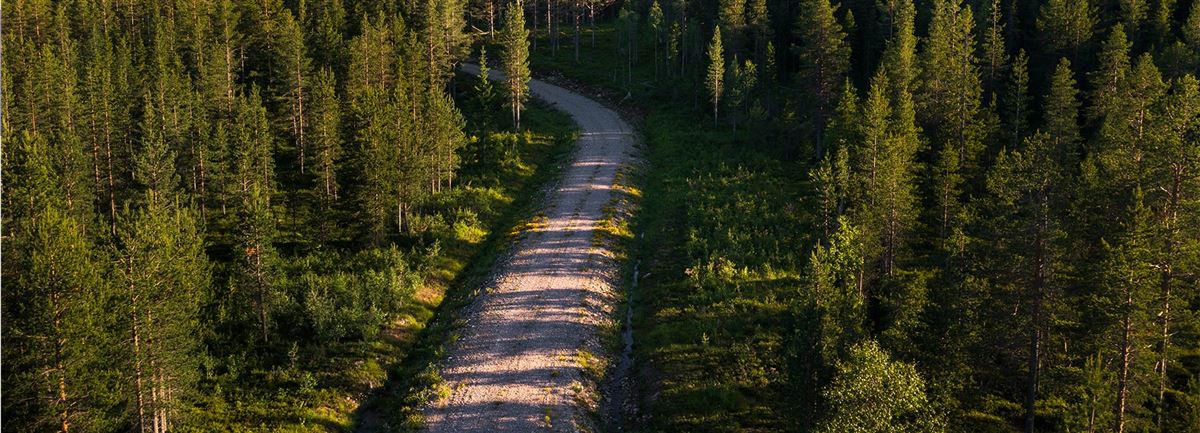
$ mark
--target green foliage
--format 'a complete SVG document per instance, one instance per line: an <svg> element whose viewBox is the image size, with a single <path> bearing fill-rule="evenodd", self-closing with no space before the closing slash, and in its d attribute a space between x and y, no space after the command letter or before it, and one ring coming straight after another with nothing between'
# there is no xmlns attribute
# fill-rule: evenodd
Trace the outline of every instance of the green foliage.
<svg viewBox="0 0 1200 433"><path fill-rule="evenodd" d="M816 432L876 433L889 432L935 432L944 430L943 420L929 409L923 379L912 365L894 360L872 340L855 345L850 351L846 361L838 363L837 372L830 386L823 393L830 408L829 414L817 425Z"/></svg>
<svg viewBox="0 0 1200 433"><path fill-rule="evenodd" d="M1061 53L1069 53L1074 54L1092 38L1093 30L1098 23L1097 10L1090 2L1086 2L1066 0L1051 0L1041 6L1036 22L1036 26L1047 49Z"/></svg>

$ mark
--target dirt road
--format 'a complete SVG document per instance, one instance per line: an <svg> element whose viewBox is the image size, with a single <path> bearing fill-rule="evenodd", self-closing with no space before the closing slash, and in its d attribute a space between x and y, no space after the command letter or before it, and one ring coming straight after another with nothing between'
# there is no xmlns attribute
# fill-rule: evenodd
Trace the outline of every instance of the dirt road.
<svg viewBox="0 0 1200 433"><path fill-rule="evenodd" d="M582 371L597 360L586 354L601 351L597 335L600 324L611 319L616 288L612 286L617 267L609 251L593 243L594 232L614 194L612 187L619 168L633 159L634 141L631 128L614 112L579 94L535 79L529 83L532 95L571 115L582 130L572 161L546 202L544 222L522 237L507 260L497 264L495 283L463 312L467 322L442 365L442 375L450 389L450 397L431 404L424 410L428 432L575 432L591 425L586 412L597 398ZM473 64L462 68L469 73L479 73ZM493 70L492 79L501 77Z"/></svg>

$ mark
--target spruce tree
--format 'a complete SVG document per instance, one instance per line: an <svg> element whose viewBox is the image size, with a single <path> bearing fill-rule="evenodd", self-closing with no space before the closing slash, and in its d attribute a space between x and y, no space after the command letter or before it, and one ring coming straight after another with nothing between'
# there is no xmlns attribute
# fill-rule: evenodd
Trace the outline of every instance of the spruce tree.
<svg viewBox="0 0 1200 433"><path fill-rule="evenodd" d="M508 104L512 112L513 125L515 129L520 129L520 115L529 96L529 88L528 83L530 79L529 62L529 36L528 31L525 27L524 7L520 0L516 0L507 7L504 33L502 39L504 50L502 61L505 77L506 88L508 95Z"/></svg>

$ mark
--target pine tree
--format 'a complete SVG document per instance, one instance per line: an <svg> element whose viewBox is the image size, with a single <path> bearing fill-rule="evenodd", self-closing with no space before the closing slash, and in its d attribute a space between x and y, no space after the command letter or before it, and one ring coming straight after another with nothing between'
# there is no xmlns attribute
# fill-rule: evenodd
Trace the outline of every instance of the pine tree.
<svg viewBox="0 0 1200 433"><path fill-rule="evenodd" d="M731 58L741 56L741 49L744 44L744 40L746 28L746 0L719 0L718 5L718 13L717 26L721 28L723 32L723 46Z"/></svg>
<svg viewBox="0 0 1200 433"><path fill-rule="evenodd" d="M336 92L336 80L332 71L326 68L318 72L312 85L311 98L311 109L306 113L311 119L307 122L311 127L312 147L317 153L317 163L319 167L320 189L323 199L327 204L338 200L339 188L336 163L341 157L341 108Z"/></svg>
<svg viewBox="0 0 1200 433"><path fill-rule="evenodd" d="M1024 401L1024 431L1034 432L1036 402L1042 380L1045 341L1054 330L1051 326L1057 307L1054 303L1063 289L1063 228L1062 217L1070 181L1061 165L1062 143L1054 141L1043 131L1026 138L1021 149L1001 152L987 180L989 190L996 199L998 210L992 214L1001 228L997 235L1007 239L1006 255L1010 270L1004 281L1016 292L1017 308L1023 315L1021 325L1027 337Z"/></svg>
<svg viewBox="0 0 1200 433"><path fill-rule="evenodd" d="M1187 17L1182 26L1181 31L1184 40L1194 53L1200 53L1200 5L1193 2L1192 6L1188 13Z"/></svg>
<svg viewBox="0 0 1200 433"><path fill-rule="evenodd" d="M1153 346L1154 330L1153 315L1154 285L1156 278L1149 241L1151 237L1150 210L1144 206L1141 191L1136 191L1133 205L1129 210L1115 244L1105 243L1106 255L1103 268L1102 285L1104 290L1098 303L1110 327L1110 331L1115 342L1114 367L1116 379L1113 408L1113 432L1126 432L1130 423L1132 408L1145 404L1150 394L1144 384L1152 373L1151 358L1144 354L1142 348Z"/></svg>
<svg viewBox="0 0 1200 433"><path fill-rule="evenodd" d="M1004 25L1002 21L1001 4L1000 0L992 0L987 10L987 25L983 30L983 43L982 47L984 55L983 62L984 82L986 86L986 93L990 96L989 100L995 102L995 97L1004 74L1008 58L1004 37L1005 37Z"/></svg>
<svg viewBox="0 0 1200 433"><path fill-rule="evenodd" d="M845 358L853 346L866 336L865 324L866 304L861 277L866 266L861 236L856 226L847 217L841 217L837 223L838 229L830 239L828 247L818 245L811 256L805 278L808 292L804 298L808 308L813 309L819 320L819 333L815 337L815 352L823 365L830 366Z"/></svg>
<svg viewBox="0 0 1200 433"><path fill-rule="evenodd" d="M1089 78L1092 90L1089 117L1094 121L1101 120L1120 105L1120 86L1130 68L1130 44L1126 37L1123 27L1118 24L1113 27L1108 37L1102 46L1098 58L1099 64L1095 70L1089 74Z"/></svg>
<svg viewBox="0 0 1200 433"><path fill-rule="evenodd" d="M648 23L653 44L655 73L656 81L658 77L659 65L661 63L660 54L660 47L662 44L662 34L664 30L665 19L658 0L653 0L648 15Z"/></svg>
<svg viewBox="0 0 1200 433"><path fill-rule="evenodd" d="M916 186L916 178L918 174L917 154L922 147L921 132L916 123L915 105L910 94L902 89L897 99L893 104L892 116L888 126L889 135L880 165L878 184L883 195L877 200L880 204L883 254L882 261L882 272L890 277L895 275L899 256L906 247L910 233L915 227L918 214L918 198Z"/></svg>
<svg viewBox="0 0 1200 433"><path fill-rule="evenodd" d="M235 168L239 190L238 235L241 263L239 268L238 285L245 288L245 292L249 299L243 300L252 310L263 343L269 343L273 300L273 270L276 258L273 243L275 227L271 197L275 191L274 142L266 112L257 88L252 88L248 96L240 97L236 107L233 138L237 150Z"/></svg>
<svg viewBox="0 0 1200 433"><path fill-rule="evenodd" d="M1142 33L1142 24L1146 18L1148 6L1148 1L1144 0L1119 0L1118 4L1120 19L1125 28L1133 35L1132 39L1139 40Z"/></svg>
<svg viewBox="0 0 1200 433"><path fill-rule="evenodd" d="M468 139L464 133L465 121L462 115L454 105L454 101L439 88L430 90L429 100L426 105L428 110L425 116L427 131L425 135L431 144L429 152L433 161L431 174L433 187L431 192L437 192L441 190L445 181L445 188L452 188L455 174L459 164L458 153Z"/></svg>
<svg viewBox="0 0 1200 433"><path fill-rule="evenodd" d="M983 148L981 123L979 118L982 91L975 53L974 21L970 9L960 6L957 0L940 0L935 3L928 41L922 54L922 78L917 100L918 113L924 114L922 124L927 125L938 156L935 171L935 192L939 233L944 237L950 234L958 216L962 184L977 173L978 157Z"/></svg>
<svg viewBox="0 0 1200 433"><path fill-rule="evenodd" d="M307 23L303 23L305 27L306 45L309 47L316 65L320 68L339 68L344 65L346 53L345 29L347 20L347 14L342 0L317 0L312 1Z"/></svg>
<svg viewBox="0 0 1200 433"><path fill-rule="evenodd" d="M724 58L720 27L716 27L711 41L707 50L709 63L705 83L709 93L710 101L712 103L714 123L718 121L718 111L722 96L724 92L724 83L725 73Z"/></svg>
<svg viewBox="0 0 1200 433"><path fill-rule="evenodd" d="M306 170L306 152L309 146L306 141L307 123L309 116L304 112L310 86L311 65L304 42L304 35L299 23L295 20L290 12L285 10L278 13L275 41L271 45L274 55L272 74L275 88L272 92L282 110L279 117L287 120L292 143L296 150L300 173L304 174Z"/></svg>
<svg viewBox="0 0 1200 433"><path fill-rule="evenodd" d="M236 28L240 17L237 9L231 0L216 0L213 6L211 22L212 26L209 45L197 85L207 100L212 114L228 118L232 114L238 90L237 75L242 35Z"/></svg>
<svg viewBox="0 0 1200 433"><path fill-rule="evenodd" d="M1003 99L1003 118L1005 123L1003 135L1007 138L1005 142L1008 147L1016 149L1029 133L1029 114L1030 106L1028 64L1028 58L1023 49L1018 52L1013 61L1006 93Z"/></svg>
<svg viewBox="0 0 1200 433"><path fill-rule="evenodd" d="M1079 104L1076 86L1070 61L1063 57L1059 63L1051 79L1050 93L1045 97L1045 106L1043 110L1043 129L1048 135L1051 140L1055 142L1054 147L1061 151L1055 158L1062 169L1072 171L1078 164L1078 147L1081 140L1078 122L1079 110Z"/></svg>
<svg viewBox="0 0 1200 433"><path fill-rule="evenodd" d="M115 233L118 188L123 186L123 177L119 172L123 152L124 128L131 121L128 110L122 102L127 86L120 82L123 70L129 67L126 63L127 58L118 55L111 41L98 29L93 29L88 42L88 57L84 66L83 101L87 141L90 142L94 180L99 211L108 218L110 233Z"/></svg>
<svg viewBox="0 0 1200 433"><path fill-rule="evenodd" d="M795 37L799 40L800 75L797 82L804 83L807 92L806 96L811 99L811 122L814 142L819 143L823 142L824 128L828 114L840 90L840 86L848 72L851 49L847 42L845 33L835 17L836 8L827 0L805 0L801 5L801 12L794 28ZM816 157L820 159L824 152L818 145Z"/></svg>
<svg viewBox="0 0 1200 433"><path fill-rule="evenodd" d="M1167 394L1175 387L1168 372L1172 365L1178 365L1178 354L1174 348L1177 333L1171 330L1186 328L1187 316L1178 312L1182 305L1195 300L1195 277L1185 276L1189 272L1195 273L1195 263L1200 263L1200 235L1193 212L1200 200L1196 199L1200 186L1200 182L1194 174L1200 169L1200 84L1193 75L1186 75L1173 82L1149 128L1152 132L1152 150L1145 153L1153 160L1147 165L1154 168L1150 187L1161 192L1154 198L1156 233L1153 247L1156 253L1154 266L1158 272L1158 302L1156 314L1157 385L1155 427L1166 429ZM1144 73L1153 79L1153 72ZM1147 65L1145 69L1151 70L1153 65ZM1144 69L1139 61L1139 69Z"/></svg>
<svg viewBox="0 0 1200 433"><path fill-rule="evenodd" d="M26 132L18 142L6 145L6 157L15 159L12 174L17 174L5 190L11 201L5 213L18 215L5 227L4 272L8 279L3 295L5 352L5 428L16 427L60 431L90 427L91 409L101 411L99 389L92 389L89 377L102 378L103 370L111 367L95 347L105 343L98 334L105 297L101 266L92 255L96 248L85 233L85 227L67 211L66 194L55 164L51 146L42 136Z"/></svg>
<svg viewBox="0 0 1200 433"><path fill-rule="evenodd" d="M490 77L490 69L488 65L488 59L486 46L481 46L478 62L479 64L479 73L474 88L479 105L482 109L487 110L491 107L494 99L495 99L494 90Z"/></svg>
<svg viewBox="0 0 1200 433"><path fill-rule="evenodd" d="M914 83L918 76L917 53L917 39L915 35L915 9L911 0L902 0L898 2L891 22L895 31L890 37L884 52L881 68L886 71L889 76L889 81L894 91L894 97L898 97L901 92L912 92Z"/></svg>
<svg viewBox="0 0 1200 433"><path fill-rule="evenodd" d="M125 292L122 314L127 317L127 352L130 356L128 370L131 374L129 387L132 398L133 424L141 431L167 431L180 424L188 411L187 403L197 381L199 342L197 330L200 297L208 285L208 264L193 212L178 208L178 199L150 189L143 209L123 213L119 234L120 247L116 259L120 283Z"/></svg>
<svg viewBox="0 0 1200 433"><path fill-rule="evenodd" d="M769 9L765 0L750 0L750 3L746 10L747 16L747 22L753 38L754 56L753 60L757 64L765 64L767 61L767 47L771 42L774 36L771 21L771 17Z"/></svg>
<svg viewBox="0 0 1200 433"><path fill-rule="evenodd" d="M1047 48L1056 52L1069 54L1073 57L1078 57L1079 51L1091 38L1098 21L1096 9L1091 6L1090 2L1069 0L1050 0L1041 7L1036 24L1039 32Z"/></svg>
<svg viewBox="0 0 1200 433"><path fill-rule="evenodd" d="M524 8L520 0L516 0L507 8L504 34L502 40L504 51L502 62L505 75L506 88L509 98L508 104L512 111L512 116L515 129L520 129L520 115L529 96L529 88L528 83L530 79L529 64L529 36L528 31L525 27Z"/></svg>

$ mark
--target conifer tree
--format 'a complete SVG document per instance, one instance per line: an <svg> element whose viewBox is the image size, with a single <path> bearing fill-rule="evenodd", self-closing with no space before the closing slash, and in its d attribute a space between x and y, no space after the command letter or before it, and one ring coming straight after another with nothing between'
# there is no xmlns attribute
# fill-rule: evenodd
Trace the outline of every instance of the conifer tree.
<svg viewBox="0 0 1200 433"><path fill-rule="evenodd" d="M983 37L982 49L984 54L982 63L987 95L991 95L990 100L995 103L995 95L998 91L1004 72L1008 62L1008 57L1004 39L1005 35L1004 26L1002 19L1001 6L1000 0L992 0L987 9L987 25L982 29Z"/></svg>
<svg viewBox="0 0 1200 433"><path fill-rule="evenodd" d="M747 8L747 23L750 29L753 39L754 55L753 59L755 63L761 65L767 63L766 54L767 47L771 42L774 35L771 20L770 12L767 5L766 0L749 0L750 2Z"/></svg>
<svg viewBox="0 0 1200 433"><path fill-rule="evenodd" d="M718 5L718 16L717 25L722 29L723 45L731 58L741 56L741 50L744 43L744 39L746 28L746 0L719 0Z"/></svg>
<svg viewBox="0 0 1200 433"><path fill-rule="evenodd" d="M302 175L306 170L306 153L309 145L306 141L309 117L305 112L310 87L311 65L304 42L303 32L300 25L288 10L278 12L276 40L272 44L273 54L273 82L276 87L273 92L283 110L280 117L287 119L291 141L296 150L299 169Z"/></svg>
<svg viewBox="0 0 1200 433"><path fill-rule="evenodd" d="M520 0L515 0L507 9L505 23L505 28L502 42L504 53L502 60L509 106L512 111L512 117L515 129L520 129L520 115L529 96L529 90L528 83L530 79L529 64L529 38L528 31L525 27L524 8Z"/></svg>
<svg viewBox="0 0 1200 433"><path fill-rule="evenodd" d="M1003 135L1007 138L1004 143L1010 148L1017 148L1029 132L1030 103L1029 89L1028 58L1022 48L1014 58L1010 72L1002 113L1005 124Z"/></svg>
<svg viewBox="0 0 1200 433"><path fill-rule="evenodd" d="M658 0L653 0L648 13L648 23L653 44L655 75L657 81L660 61L660 47L662 44L662 34L664 30L664 24L665 24L663 12Z"/></svg>
<svg viewBox="0 0 1200 433"><path fill-rule="evenodd" d="M1092 90L1089 117L1094 121L1098 121L1120 105L1120 86L1130 68L1130 45L1122 26L1118 24L1112 28L1098 55L1098 67L1088 75Z"/></svg>
<svg viewBox="0 0 1200 433"><path fill-rule="evenodd" d="M1193 75L1186 75L1173 81L1169 94L1165 95L1151 126L1153 150L1147 153L1152 160L1148 166L1155 167L1151 187L1160 192L1154 199L1155 214L1154 267L1158 270L1156 317L1157 386L1155 424L1159 428L1166 428L1167 395L1173 388L1168 370L1178 364L1176 348L1177 333L1171 330L1188 328L1188 317L1180 313L1181 305L1196 300L1196 292L1187 288L1196 286L1195 264L1200 262L1200 232L1197 228L1194 209L1200 202L1196 195L1200 188L1200 181L1195 174L1200 168L1200 84ZM1151 70L1144 75L1153 75Z"/></svg>
<svg viewBox="0 0 1200 433"><path fill-rule="evenodd" d="M918 170L916 157L922 147L921 132L916 123L915 105L910 94L905 90L901 90L897 100L893 102L892 116L889 120L888 128L889 134L879 169L878 185L881 189L882 195L878 200L880 204L883 255L881 266L882 273L890 277L895 275L900 254L907 246L908 238L916 223L918 211L918 199L916 185Z"/></svg>
<svg viewBox="0 0 1200 433"><path fill-rule="evenodd" d="M110 233L115 233L118 188L123 187L120 163L123 159L123 148L121 144L125 139L125 128L131 120L128 109L123 102L129 85L122 82L129 67L127 56L120 56L109 38L98 29L93 29L88 42L88 57L84 66L83 101L87 139L90 143L98 208L108 219Z"/></svg>
<svg viewBox="0 0 1200 433"><path fill-rule="evenodd" d="M809 293L806 301L817 314L820 324L816 353L826 367L835 365L838 360L845 358L853 345L866 336L865 324L866 304L862 277L865 266L862 239L856 226L845 216L837 222L838 230L831 238L828 247L818 245L812 254L806 278Z"/></svg>
<svg viewBox="0 0 1200 433"><path fill-rule="evenodd" d="M238 89L237 76L242 35L236 28L241 16L232 0L215 0L213 7L211 20L212 26L210 38L211 39L197 85L208 101L208 106L212 114L228 118L232 115Z"/></svg>
<svg viewBox="0 0 1200 433"><path fill-rule="evenodd" d="M1042 5L1036 22L1038 30L1047 49L1063 54L1068 54L1074 57L1078 56L1080 48L1090 40L1098 21L1096 9L1092 7L1090 2L1069 0L1050 0Z"/></svg>
<svg viewBox="0 0 1200 433"><path fill-rule="evenodd" d="M6 195L14 196L5 214L18 214L5 228L4 272L8 280L3 294L5 352L5 428L19 427L58 431L89 427L89 409L104 410L97 403L99 389L91 389L89 377L101 376L103 368L110 368L95 347L106 342L99 339L97 324L105 301L101 266L92 255L95 248L81 224L67 210L65 192L55 165L51 146L42 136L26 132L17 143L6 145L6 157L16 159L8 173L17 175L6 186Z"/></svg>
<svg viewBox="0 0 1200 433"><path fill-rule="evenodd" d="M432 146L428 151L433 161L430 174L433 192L439 192L443 187L443 181L448 189L453 187L454 175L459 163L458 154L460 149L465 143L467 139L463 129L465 125L465 120L450 97L439 88L430 90L425 124L428 129L425 135Z"/></svg>
<svg viewBox="0 0 1200 433"><path fill-rule="evenodd" d="M341 157L341 109L336 92L336 80L332 71L328 69L323 69L316 74L311 93L311 108L307 114L311 117L308 122L311 127L312 147L316 151L322 197L327 203L337 201L339 194L339 188L336 163Z"/></svg>
<svg viewBox="0 0 1200 433"><path fill-rule="evenodd" d="M969 180L978 172L977 159L983 147L981 122L979 117L982 91L975 53L974 21L970 9L959 5L957 0L939 0L935 2L928 41L922 54L922 69L921 90L917 99L918 113L924 114L923 124L928 126L937 154L934 184L939 232L943 236L949 235L958 217L960 196L963 182Z"/></svg>
<svg viewBox="0 0 1200 433"><path fill-rule="evenodd" d="M1016 292L1017 311L1022 311L1021 327L1027 338L1024 396L1024 431L1034 432L1036 403L1042 378L1044 342L1055 331L1051 328L1057 307L1054 302L1063 290L1063 227L1062 216L1066 206L1069 179L1061 165L1062 143L1054 141L1043 131L1026 138L1021 149L1000 153L988 179L988 188L997 200L998 210L991 215L1001 221L1001 233L1008 241L1005 257L1013 261L1004 282Z"/></svg>
<svg viewBox="0 0 1200 433"><path fill-rule="evenodd" d="M895 32L890 35L883 56L881 67L887 72L890 84L894 91L894 97L898 97L901 92L913 92L914 81L918 78L917 52L917 39L915 33L915 7L911 0L901 0L896 3L895 10L891 22Z"/></svg>
<svg viewBox="0 0 1200 433"><path fill-rule="evenodd" d="M242 299L251 309L262 343L269 343L273 300L273 269L276 257L273 243L275 226L271 197L275 191L274 142L266 112L257 88L252 88L249 96L239 97L235 115L235 130L232 137L237 148L235 171L239 188L238 236L241 263L237 283L244 288L248 299Z"/></svg>
<svg viewBox="0 0 1200 433"><path fill-rule="evenodd" d="M343 0L317 0L309 2L308 22L304 23L305 28L306 44L309 48L316 65L320 68L338 68L344 65L346 53L345 27L347 22L347 15Z"/></svg>
<svg viewBox="0 0 1200 433"><path fill-rule="evenodd" d="M494 90L490 77L490 68L488 64L488 59L486 46L481 46L478 60L479 66L479 73L474 87L480 107L486 110L490 108L495 97Z"/></svg>
<svg viewBox="0 0 1200 433"><path fill-rule="evenodd" d="M709 98L713 108L713 112L714 124L718 119L719 107L724 90L725 68L724 51L722 43L720 27L718 25L715 30L707 51L709 64L705 81L709 94Z"/></svg>
<svg viewBox="0 0 1200 433"><path fill-rule="evenodd" d="M1078 123L1079 105L1076 86L1070 61L1063 57L1059 63L1051 79L1050 93L1045 97L1043 129L1048 135L1051 140L1055 142L1054 147L1061 151L1055 157L1062 168L1072 172L1078 163L1078 147L1081 140Z"/></svg>
<svg viewBox="0 0 1200 433"><path fill-rule="evenodd" d="M836 8L827 0L805 0L801 5L801 13L798 18L794 30L795 35L799 42L800 75L797 82L803 83L812 107L810 113L814 143L822 143L827 115L833 105L849 67L851 49L841 25L835 17ZM816 158L822 158L823 150L818 145Z"/></svg>
<svg viewBox="0 0 1200 433"><path fill-rule="evenodd" d="M1200 4L1193 3L1189 11L1187 17L1182 26L1181 31L1184 40L1194 53L1200 53Z"/></svg>
<svg viewBox="0 0 1200 433"><path fill-rule="evenodd" d="M1113 407L1113 432L1127 432L1134 407L1144 404L1150 395L1148 386L1143 385L1152 374L1153 362L1152 354L1144 352L1143 348L1153 346L1154 335L1153 308L1155 275L1150 242L1152 234L1150 210L1145 206L1140 189L1134 193L1135 199L1125 218L1114 244L1105 243L1106 256L1103 267L1104 273L1101 279L1104 291L1099 303L1115 343L1114 366L1116 380Z"/></svg>
<svg viewBox="0 0 1200 433"><path fill-rule="evenodd" d="M148 188L145 204L140 210L124 212L119 233L120 248L117 255L119 282L126 291L123 314L128 318L129 389L132 397L133 424L141 431L167 431L180 425L187 413L187 401L194 389L198 369L196 352L199 348L197 326L200 298L208 283L208 264L194 216L190 211L178 207L178 199Z"/></svg>

